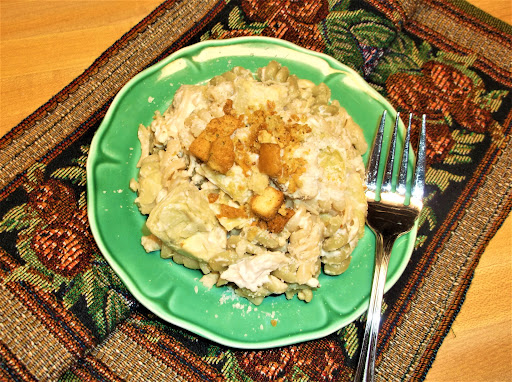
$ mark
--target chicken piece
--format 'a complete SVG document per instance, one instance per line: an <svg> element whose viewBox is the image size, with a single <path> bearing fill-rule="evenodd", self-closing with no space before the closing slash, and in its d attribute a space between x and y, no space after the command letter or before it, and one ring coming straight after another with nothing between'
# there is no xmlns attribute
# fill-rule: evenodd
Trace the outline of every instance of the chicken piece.
<svg viewBox="0 0 512 382"><path fill-rule="evenodd" d="M269 186L264 190L262 194L256 195L251 199L250 206L253 213L260 218L266 221L268 221L274 217L277 213L279 209L284 201L284 195L281 191Z"/></svg>
<svg viewBox="0 0 512 382"><path fill-rule="evenodd" d="M260 147L259 154L259 158L258 167L261 172L270 176L271 177L277 177L281 175L282 171L282 167L280 153L280 145L273 143L262 143Z"/></svg>
<svg viewBox="0 0 512 382"><path fill-rule="evenodd" d="M233 165L235 160L234 145L230 137L228 136L222 136L218 138L211 144L209 156L207 164L213 169L225 175Z"/></svg>

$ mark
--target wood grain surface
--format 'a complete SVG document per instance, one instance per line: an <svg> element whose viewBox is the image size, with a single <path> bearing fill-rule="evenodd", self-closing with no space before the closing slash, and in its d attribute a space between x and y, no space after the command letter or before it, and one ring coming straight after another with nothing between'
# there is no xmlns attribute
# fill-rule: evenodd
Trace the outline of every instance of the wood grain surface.
<svg viewBox="0 0 512 382"><path fill-rule="evenodd" d="M42 1L24 0L0 0L0 137L6 133L84 71L104 51L139 21L160 4L162 0L83 1L77 0ZM465 301L427 376L427 381L512 381L512 219L509 215L505 223L490 243L481 259ZM512 2L508 0L470 0L469 2L507 23L512 24Z"/></svg>

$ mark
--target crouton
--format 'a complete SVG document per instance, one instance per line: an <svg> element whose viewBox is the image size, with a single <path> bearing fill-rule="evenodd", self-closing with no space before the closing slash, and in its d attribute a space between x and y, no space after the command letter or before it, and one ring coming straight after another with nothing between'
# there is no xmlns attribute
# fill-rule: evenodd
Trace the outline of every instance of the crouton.
<svg viewBox="0 0 512 382"><path fill-rule="evenodd" d="M269 232L276 233L281 233L284 228L286 224L295 213L292 209L286 209L286 211L284 215L280 214L282 213L277 213L274 217L267 222L267 229Z"/></svg>
<svg viewBox="0 0 512 382"><path fill-rule="evenodd" d="M220 195L217 193L209 193L207 196L209 203L213 203L217 201L218 200Z"/></svg>
<svg viewBox="0 0 512 382"><path fill-rule="evenodd" d="M216 137L221 136L230 136L234 131L242 126L242 121L238 118L232 115L224 115L224 116L217 118L212 119L207 125L206 130L215 135Z"/></svg>
<svg viewBox="0 0 512 382"><path fill-rule="evenodd" d="M242 208L238 208L234 207L224 204L220 204L220 214L216 214L217 218L225 217L231 219L242 218L246 218L247 216L246 211Z"/></svg>
<svg viewBox="0 0 512 382"><path fill-rule="evenodd" d="M279 209L284 201L284 195L281 191L269 186L260 195L256 195L251 199L250 206L253 213L260 218L267 221L273 218L277 213Z"/></svg>
<svg viewBox="0 0 512 382"><path fill-rule="evenodd" d="M242 121L237 117L230 115L225 115L221 117L212 119L205 128L192 143L189 148L190 153L202 161L207 163L211 160L213 164L212 168L225 174L234 163L230 163L232 157L234 162L234 149L231 141L230 136L236 129L242 126ZM220 141L215 143L218 139Z"/></svg>
<svg viewBox="0 0 512 382"><path fill-rule="evenodd" d="M190 153L205 163L209 159L211 146L212 144L207 138L206 140L205 134L201 133L192 143L189 148Z"/></svg>
<svg viewBox="0 0 512 382"><path fill-rule="evenodd" d="M259 154L259 158L258 167L261 172L270 176L271 177L277 177L281 175L282 171L282 167L280 153L280 147L278 144L270 143L262 143L260 147Z"/></svg>
<svg viewBox="0 0 512 382"><path fill-rule="evenodd" d="M218 138L211 144L210 153L207 163L212 169L217 171L225 175L233 165L235 160L234 145L230 137L228 136L223 136Z"/></svg>
<svg viewBox="0 0 512 382"><path fill-rule="evenodd" d="M226 115L230 115L232 113L233 101L231 99L227 99L225 104L223 108L224 114Z"/></svg>

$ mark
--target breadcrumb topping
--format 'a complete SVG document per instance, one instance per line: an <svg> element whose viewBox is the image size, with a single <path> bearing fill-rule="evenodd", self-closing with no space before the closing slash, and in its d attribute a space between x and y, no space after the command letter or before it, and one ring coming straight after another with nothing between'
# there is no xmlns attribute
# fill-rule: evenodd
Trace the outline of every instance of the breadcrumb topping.
<svg viewBox="0 0 512 382"><path fill-rule="evenodd" d="M246 177L250 176L256 166L261 173L270 176L278 185L286 186L288 191L292 193L301 186L300 176L305 172L306 160L302 158L294 156L295 151L312 130L306 123L300 123L300 118L294 114L286 123L283 118L275 112L275 104L268 101L266 107L251 111L248 115L236 115L232 107L233 103L229 98L222 109L225 115L211 120L206 127L192 143L189 148L190 153L208 165L213 169L225 175L234 164L240 165ZM263 225L271 232L280 233L293 214L275 216L284 201L284 196L282 192L271 187L267 187L274 191L265 191L266 195L255 195L250 202L250 210L256 217L265 221ZM225 205L221 205L222 210L219 216L232 218L246 216L245 209L241 209L244 215L235 212L236 208ZM244 127L248 129L248 133L242 138L233 136L236 130ZM216 202L215 197L208 195L210 203ZM258 159L256 163L251 154L256 154ZM269 197L272 201L269 205Z"/></svg>

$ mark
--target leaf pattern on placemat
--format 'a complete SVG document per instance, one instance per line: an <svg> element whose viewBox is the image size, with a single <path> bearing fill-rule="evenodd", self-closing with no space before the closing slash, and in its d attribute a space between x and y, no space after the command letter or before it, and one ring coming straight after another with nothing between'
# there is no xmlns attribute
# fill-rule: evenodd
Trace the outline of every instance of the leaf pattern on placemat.
<svg viewBox="0 0 512 382"><path fill-rule="evenodd" d="M335 58L358 71L364 77L369 77L384 55L391 41L395 39L397 34L394 25L387 20L365 10L352 10L346 9L331 12L321 25L321 29L326 41L326 47L325 52Z"/></svg>
<svg viewBox="0 0 512 382"><path fill-rule="evenodd" d="M170 375L174 372L188 381L326 381L351 380L357 361L366 314L326 338L276 349L254 351L233 349L218 345L163 321L139 305L101 255L89 230L86 209L86 162L92 135L99 125L98 121L84 123L79 133L66 139L67 144L40 160L21 175L21 180L2 194L0 210L0 267L1 283L36 316L45 317L51 322L47 327L76 359L61 376L62 381L89 380L124 380L125 375L139 375L157 380L163 370ZM497 152L510 133L507 120L512 100L509 89L492 70L483 70L476 53L465 54L443 51L434 37L419 37L406 28L406 15L397 1L322 0L318 1L232 0L215 3L216 10L190 28L191 41L253 35L277 37L332 56L357 71L401 112L428 115L428 148L427 195L411 264L411 269L432 254L424 253L439 232L453 203L459 202L458 198L486 152ZM379 341L380 357L409 309L416 290L429 270L428 266L407 271L395 287L384 298L382 335ZM8 375L21 380L31 373L0 342L0 364L8 366ZM110 54L127 42L136 40L135 34L128 34ZM159 60L176 48L170 45L164 54L156 53L152 60ZM160 12L141 23L139 31L151 24ZM414 122L413 140L417 135L418 118ZM99 63L107 66L108 57ZM99 71L96 65L89 75Z"/></svg>

